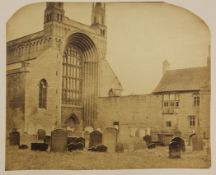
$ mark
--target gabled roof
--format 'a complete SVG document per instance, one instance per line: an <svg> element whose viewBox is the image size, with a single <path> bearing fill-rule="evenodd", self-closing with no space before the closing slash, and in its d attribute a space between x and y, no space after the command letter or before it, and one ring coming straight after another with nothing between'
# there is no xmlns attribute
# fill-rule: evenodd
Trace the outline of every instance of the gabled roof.
<svg viewBox="0 0 216 175"><path fill-rule="evenodd" d="M197 67L193 68L189 68L172 70L166 71L159 83L153 92L154 93L158 93L176 91L194 91L199 90L203 88L209 88L210 86L210 73L208 67Z"/></svg>
<svg viewBox="0 0 216 175"><path fill-rule="evenodd" d="M108 93L111 88L114 89L119 90L123 90L121 83L113 70L110 65L108 61L104 59L101 59L100 62L100 96L103 97L108 96Z"/></svg>

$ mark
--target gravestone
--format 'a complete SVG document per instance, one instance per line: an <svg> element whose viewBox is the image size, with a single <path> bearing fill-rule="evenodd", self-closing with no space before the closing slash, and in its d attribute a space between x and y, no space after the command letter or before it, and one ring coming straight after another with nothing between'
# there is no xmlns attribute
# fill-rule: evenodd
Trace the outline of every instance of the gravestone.
<svg viewBox="0 0 216 175"><path fill-rule="evenodd" d="M193 133L190 135L189 134L188 146L190 146L192 141L192 137L197 134Z"/></svg>
<svg viewBox="0 0 216 175"><path fill-rule="evenodd" d="M151 128L146 128L146 135L151 135Z"/></svg>
<svg viewBox="0 0 216 175"><path fill-rule="evenodd" d="M191 138L192 143L192 147L193 151L198 151L203 150L203 143L201 138L197 135L193 135Z"/></svg>
<svg viewBox="0 0 216 175"><path fill-rule="evenodd" d="M169 145L169 158L181 158L181 146L180 142L174 141L172 141Z"/></svg>
<svg viewBox="0 0 216 175"><path fill-rule="evenodd" d="M149 135L145 135L143 138L143 139L146 143L147 145L151 143L152 141L152 137Z"/></svg>
<svg viewBox="0 0 216 175"><path fill-rule="evenodd" d="M152 138L152 142L158 142L159 140L158 133L156 132L152 132L151 135Z"/></svg>
<svg viewBox="0 0 216 175"><path fill-rule="evenodd" d="M171 141L172 143L174 141L179 142L180 146L181 146L181 150L184 152L186 148L185 147L185 142L182 138L178 137L174 137Z"/></svg>
<svg viewBox="0 0 216 175"><path fill-rule="evenodd" d="M140 128L139 131L139 137L142 138L146 135L146 133L145 128Z"/></svg>
<svg viewBox="0 0 216 175"><path fill-rule="evenodd" d="M88 131L84 131L83 135L85 140L85 148L88 149L89 145L90 133Z"/></svg>
<svg viewBox="0 0 216 175"><path fill-rule="evenodd" d="M63 129L57 129L51 132L51 151L54 152L63 152L67 150L67 131Z"/></svg>
<svg viewBox="0 0 216 175"><path fill-rule="evenodd" d="M103 143L106 147L107 145L107 151L110 152L115 152L116 148L117 140L118 132L116 128L108 127L110 128L106 128L103 134Z"/></svg>
<svg viewBox="0 0 216 175"><path fill-rule="evenodd" d="M99 145L93 146L88 149L88 151L102 152L106 152L107 150L107 146L101 144Z"/></svg>
<svg viewBox="0 0 216 175"><path fill-rule="evenodd" d="M48 144L44 143L31 143L31 150L36 151L47 151L48 147Z"/></svg>
<svg viewBox="0 0 216 175"><path fill-rule="evenodd" d="M9 133L9 141L10 145L20 145L20 133L15 129L13 129L13 131Z"/></svg>
<svg viewBox="0 0 216 175"><path fill-rule="evenodd" d="M46 131L43 129L38 129L37 134L38 141L39 140L44 140L46 135Z"/></svg>
<svg viewBox="0 0 216 175"><path fill-rule="evenodd" d="M81 150L83 150L85 146L85 139L82 137L67 137L67 145L68 151Z"/></svg>
<svg viewBox="0 0 216 175"><path fill-rule="evenodd" d="M94 132L93 130L90 134L89 141L89 147L100 145L102 144L102 133L96 130Z"/></svg>
<svg viewBox="0 0 216 175"><path fill-rule="evenodd" d="M71 130L67 130L67 136L70 137L74 136L73 131Z"/></svg>
<svg viewBox="0 0 216 175"><path fill-rule="evenodd" d="M44 139L44 143L45 143L49 145L50 145L51 141L51 136L46 135Z"/></svg>

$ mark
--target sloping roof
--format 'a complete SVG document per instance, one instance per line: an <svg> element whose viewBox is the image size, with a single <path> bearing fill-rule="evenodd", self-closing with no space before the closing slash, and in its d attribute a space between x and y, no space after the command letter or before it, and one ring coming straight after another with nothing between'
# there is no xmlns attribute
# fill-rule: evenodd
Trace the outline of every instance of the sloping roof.
<svg viewBox="0 0 216 175"><path fill-rule="evenodd" d="M172 70L166 71L159 83L153 92L154 93L168 92L175 91L190 91L199 90L203 88L209 87L210 83L210 75L208 67L198 67L194 68L189 68Z"/></svg>
<svg viewBox="0 0 216 175"><path fill-rule="evenodd" d="M121 84L121 83L107 60L103 59L104 60L100 60L100 95L101 97L108 96L108 92L111 88L114 89L123 90L123 88Z"/></svg>

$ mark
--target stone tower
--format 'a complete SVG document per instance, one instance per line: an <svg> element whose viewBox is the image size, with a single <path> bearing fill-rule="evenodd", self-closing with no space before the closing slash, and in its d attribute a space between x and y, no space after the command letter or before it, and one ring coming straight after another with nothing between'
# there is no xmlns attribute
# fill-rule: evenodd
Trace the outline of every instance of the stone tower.
<svg viewBox="0 0 216 175"><path fill-rule="evenodd" d="M100 32L102 36L106 37L106 22L105 7L105 3L96 2L98 3L93 3L92 10L92 23L91 23L93 27L95 27L99 28Z"/></svg>
<svg viewBox="0 0 216 175"><path fill-rule="evenodd" d="M44 16L44 23L49 23L47 22L53 21L62 22L63 20L64 15L65 13L64 9L63 4L62 2L57 3L51 2L47 2Z"/></svg>

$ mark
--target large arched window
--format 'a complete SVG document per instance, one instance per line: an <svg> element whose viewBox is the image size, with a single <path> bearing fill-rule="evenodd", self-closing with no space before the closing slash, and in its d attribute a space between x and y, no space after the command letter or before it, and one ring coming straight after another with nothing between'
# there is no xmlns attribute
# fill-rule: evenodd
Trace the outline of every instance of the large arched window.
<svg viewBox="0 0 216 175"><path fill-rule="evenodd" d="M81 50L77 48L72 45L69 45L66 50L64 54L63 61L63 74L62 93L62 103L65 104L77 105L81 105L81 101L82 81L82 54Z"/></svg>
<svg viewBox="0 0 216 175"><path fill-rule="evenodd" d="M44 79L42 79L39 83L39 108L46 108L47 102L47 81Z"/></svg>

